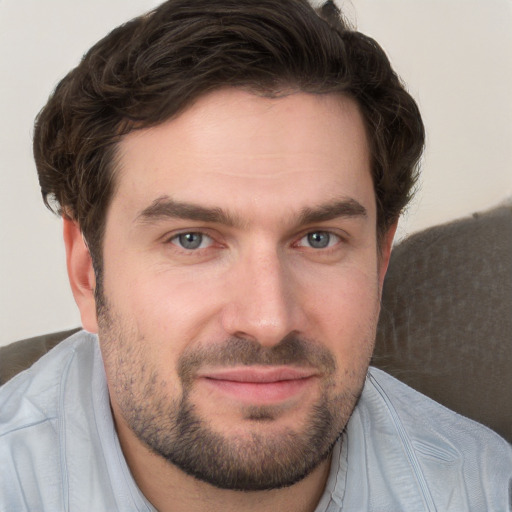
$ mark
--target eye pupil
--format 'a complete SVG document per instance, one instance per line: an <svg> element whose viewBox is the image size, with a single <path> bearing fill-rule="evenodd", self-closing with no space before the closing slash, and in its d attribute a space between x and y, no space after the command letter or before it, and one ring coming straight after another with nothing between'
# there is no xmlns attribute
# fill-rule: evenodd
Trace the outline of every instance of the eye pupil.
<svg viewBox="0 0 512 512"><path fill-rule="evenodd" d="M203 238L201 233L183 233L178 236L178 239L181 246L186 249L197 249L201 245Z"/></svg>
<svg viewBox="0 0 512 512"><path fill-rule="evenodd" d="M315 232L308 234L308 242L312 248L323 248L327 247L330 241L330 236L328 232Z"/></svg>

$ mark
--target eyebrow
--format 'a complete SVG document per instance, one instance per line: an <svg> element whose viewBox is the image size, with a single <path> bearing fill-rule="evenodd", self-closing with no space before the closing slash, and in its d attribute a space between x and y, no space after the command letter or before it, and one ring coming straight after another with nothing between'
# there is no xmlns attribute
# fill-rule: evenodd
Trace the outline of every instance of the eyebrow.
<svg viewBox="0 0 512 512"><path fill-rule="evenodd" d="M139 213L136 217L136 222L144 224L155 222L171 218L189 220L202 222L223 224L233 228L241 223L233 216L220 208L215 207L211 208L185 202L176 201L166 195L158 198L150 205Z"/></svg>
<svg viewBox="0 0 512 512"><path fill-rule="evenodd" d="M307 207L301 210L299 217L298 224L303 225L328 221L338 218L349 217L367 217L367 209L354 199L343 199L341 200L336 200L326 204L313 208Z"/></svg>
<svg viewBox="0 0 512 512"><path fill-rule="evenodd" d="M206 207L186 202L182 202L174 200L168 196L163 196L158 198L136 216L135 222L143 224L151 223L169 219L179 219L221 224L231 227L239 227L243 224L239 218L218 207ZM306 207L301 210L295 223L298 226L327 221L345 217L367 217L367 209L354 199L340 199L315 207Z"/></svg>

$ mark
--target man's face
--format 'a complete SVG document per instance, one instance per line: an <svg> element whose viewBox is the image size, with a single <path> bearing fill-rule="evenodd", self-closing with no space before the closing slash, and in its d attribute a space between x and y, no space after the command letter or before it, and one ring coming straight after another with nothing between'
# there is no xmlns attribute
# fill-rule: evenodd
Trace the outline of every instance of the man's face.
<svg viewBox="0 0 512 512"><path fill-rule="evenodd" d="M382 276L376 243L376 207L370 171L369 152L362 119L353 101L339 96L298 93L274 100L228 88L205 96L180 116L155 128L132 132L120 143L118 185L107 216L104 244L103 304L98 311L99 333L114 414L120 432L128 432L185 472L223 488L262 489L289 485L301 479L326 458L345 425L362 390L372 349L379 308L379 293Z"/></svg>

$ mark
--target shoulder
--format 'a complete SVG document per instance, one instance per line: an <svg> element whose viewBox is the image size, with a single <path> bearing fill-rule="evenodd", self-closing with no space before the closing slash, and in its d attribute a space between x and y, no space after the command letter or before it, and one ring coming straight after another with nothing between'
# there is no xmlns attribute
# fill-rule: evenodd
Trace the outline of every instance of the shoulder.
<svg viewBox="0 0 512 512"><path fill-rule="evenodd" d="M64 426L70 417L66 412L71 401L76 405L79 401L76 394L78 389L84 389L85 379L91 379L91 369L95 348L95 337L81 331L62 342L39 360L30 368L14 377L0 388L0 510L40 510L44 503L44 510L62 510L66 508L63 501L66 494L66 477L65 446L68 441ZM69 393L73 393L74 397L70 402Z"/></svg>
<svg viewBox="0 0 512 512"><path fill-rule="evenodd" d="M10 430L23 428L55 418L58 414L59 404L59 396L66 384L66 380L70 375L70 371L87 371L87 367L92 367L96 342L96 336L80 331L62 342L41 358L27 370L22 372L10 380L0 388L0 436L5 436Z"/></svg>
<svg viewBox="0 0 512 512"><path fill-rule="evenodd" d="M420 489L426 502L430 501L445 510L458 510L448 503L458 503L459 509L484 510L506 510L509 505L509 486L512 482L512 446L491 430L446 408L378 369L371 368L357 411L359 420L366 431L364 435L368 451L375 460L391 459L396 467L408 468L415 482L410 486Z"/></svg>
<svg viewBox="0 0 512 512"><path fill-rule="evenodd" d="M495 446L506 451L511 450L511 445L493 431L486 427L447 408L415 390L379 369L370 368L365 389L369 404L376 400L401 422L401 424L411 436L419 438L426 435L431 436L437 433L440 439L447 439L453 447L461 444L460 449L464 454L474 446L466 442L472 439L485 441L490 448Z"/></svg>

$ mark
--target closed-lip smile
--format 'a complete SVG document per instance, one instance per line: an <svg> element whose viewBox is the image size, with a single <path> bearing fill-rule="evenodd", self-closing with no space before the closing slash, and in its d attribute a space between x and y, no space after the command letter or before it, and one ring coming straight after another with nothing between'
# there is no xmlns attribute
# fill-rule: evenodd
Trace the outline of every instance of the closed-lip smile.
<svg viewBox="0 0 512 512"><path fill-rule="evenodd" d="M296 396L310 385L319 374L314 369L285 366L251 366L245 367L225 368L206 370L198 374L199 379L212 389L240 402L256 405L273 404L283 402Z"/></svg>

